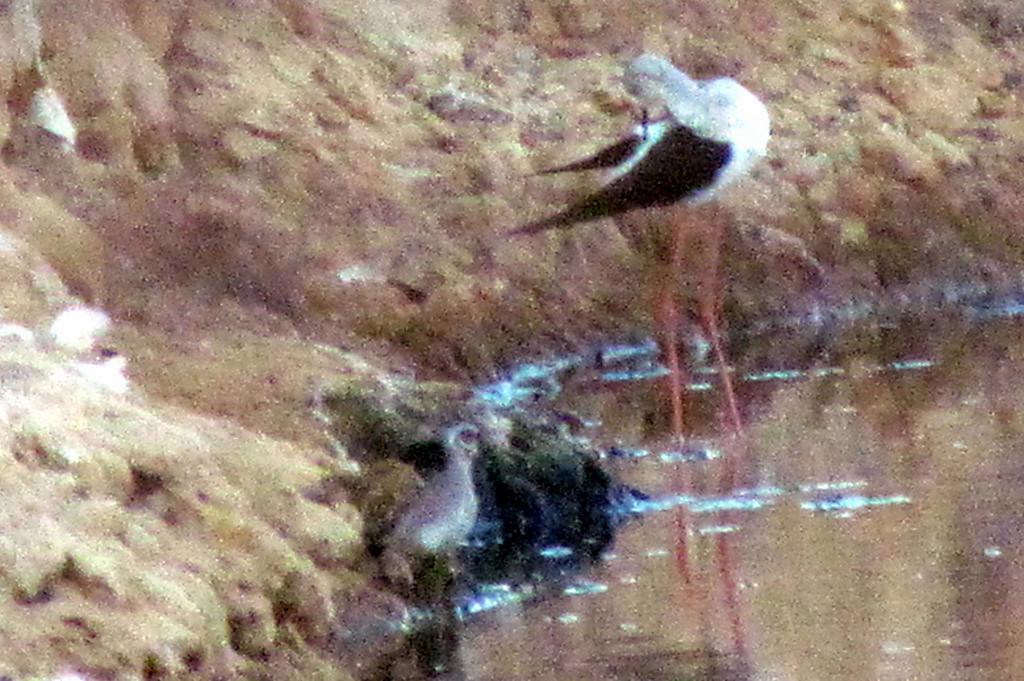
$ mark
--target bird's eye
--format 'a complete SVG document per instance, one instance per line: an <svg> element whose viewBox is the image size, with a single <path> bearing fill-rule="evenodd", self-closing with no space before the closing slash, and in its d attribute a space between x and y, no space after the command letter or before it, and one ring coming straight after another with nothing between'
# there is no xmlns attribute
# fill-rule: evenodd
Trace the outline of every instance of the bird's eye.
<svg viewBox="0 0 1024 681"><path fill-rule="evenodd" d="M457 438L460 443L464 445L473 445L479 442L480 438L479 432L475 428L467 427L461 429Z"/></svg>

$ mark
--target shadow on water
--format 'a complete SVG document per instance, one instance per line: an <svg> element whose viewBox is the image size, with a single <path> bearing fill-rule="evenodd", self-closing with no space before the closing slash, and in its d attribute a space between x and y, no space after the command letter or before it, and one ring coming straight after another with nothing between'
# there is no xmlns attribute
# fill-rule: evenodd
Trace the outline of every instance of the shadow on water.
<svg viewBox="0 0 1024 681"><path fill-rule="evenodd" d="M719 437L720 406L714 369L700 366L697 340L686 416L697 437L684 450L667 446L656 349L649 343L606 347L594 352L520 367L507 378L478 391L494 403L527 410L538 398L577 418L572 424L603 445L605 467L647 496L629 495L625 506L638 517L589 560L526 589L495 579L461 595L461 666L451 678L499 680L752 679L1008 679L1024 666L1024 553L1021 549L1024 512L1024 349L1020 297L983 295L936 307L926 314L895 312L806 317L804 322L778 320L730 337L731 357L748 432L742 441ZM736 489L719 489L723 461L742 460Z"/></svg>

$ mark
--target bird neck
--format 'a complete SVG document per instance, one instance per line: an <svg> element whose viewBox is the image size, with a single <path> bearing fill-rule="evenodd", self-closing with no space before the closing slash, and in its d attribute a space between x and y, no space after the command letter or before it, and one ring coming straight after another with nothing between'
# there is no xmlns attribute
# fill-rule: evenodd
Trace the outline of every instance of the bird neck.
<svg viewBox="0 0 1024 681"><path fill-rule="evenodd" d="M444 470L444 476L453 478L471 477L473 462L472 458L463 454L449 454L449 459Z"/></svg>

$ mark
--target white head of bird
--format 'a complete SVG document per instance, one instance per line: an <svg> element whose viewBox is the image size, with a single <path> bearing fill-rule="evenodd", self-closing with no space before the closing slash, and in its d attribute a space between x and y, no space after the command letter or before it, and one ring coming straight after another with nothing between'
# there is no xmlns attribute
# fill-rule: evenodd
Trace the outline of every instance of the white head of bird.
<svg viewBox="0 0 1024 681"><path fill-rule="evenodd" d="M626 70L625 82L627 90L649 105L666 107L677 123L690 129L701 137L731 145L733 157L716 184L723 186L746 173L755 163L766 155L770 132L770 115L763 102L755 95L734 79L726 77L702 81L694 80L663 58L645 53L632 61Z"/></svg>
<svg viewBox="0 0 1024 681"><path fill-rule="evenodd" d="M473 424L462 422L449 428L445 434L445 449L448 456L457 456L471 460L478 454L481 437L480 430Z"/></svg>

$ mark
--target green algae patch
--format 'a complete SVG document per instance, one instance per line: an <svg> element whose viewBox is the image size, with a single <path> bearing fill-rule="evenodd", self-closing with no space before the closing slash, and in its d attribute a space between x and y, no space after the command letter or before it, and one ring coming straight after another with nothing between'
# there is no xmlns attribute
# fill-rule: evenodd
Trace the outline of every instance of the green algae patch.
<svg viewBox="0 0 1024 681"><path fill-rule="evenodd" d="M391 374L380 374L336 381L322 387L318 400L331 434L353 457L364 461L401 455L417 443L432 437L438 427L458 418L468 393L465 387L454 383L419 381Z"/></svg>

